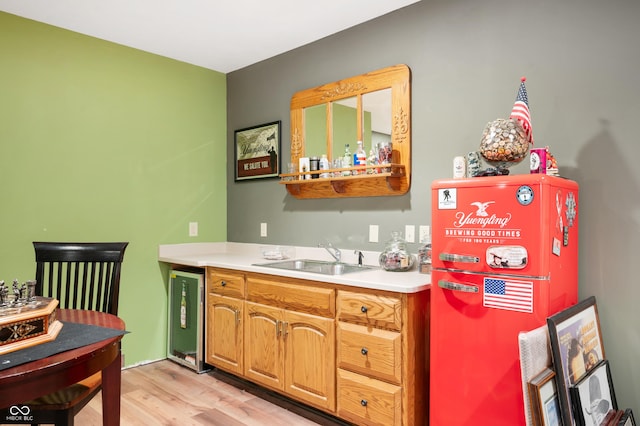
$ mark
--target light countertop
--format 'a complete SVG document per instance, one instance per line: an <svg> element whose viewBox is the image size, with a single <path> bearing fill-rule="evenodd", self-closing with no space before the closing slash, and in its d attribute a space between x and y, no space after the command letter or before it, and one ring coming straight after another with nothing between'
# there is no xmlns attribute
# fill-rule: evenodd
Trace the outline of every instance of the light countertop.
<svg viewBox="0 0 640 426"><path fill-rule="evenodd" d="M262 247L278 247L260 244L224 242L219 243L194 243L159 245L158 260L166 263L196 267L215 267L317 281L364 288L405 293L415 293L430 288L431 275L419 273L415 265L412 271L402 272L390 272L379 268L339 275L325 275L300 271L273 269L255 264L274 262L262 257ZM289 247L291 251L291 258L296 259L333 260L330 254L323 248L309 247ZM364 264L378 266L379 252L371 252L363 251L364 257ZM357 255L351 250L343 249L342 254L342 261L346 263L357 263Z"/></svg>

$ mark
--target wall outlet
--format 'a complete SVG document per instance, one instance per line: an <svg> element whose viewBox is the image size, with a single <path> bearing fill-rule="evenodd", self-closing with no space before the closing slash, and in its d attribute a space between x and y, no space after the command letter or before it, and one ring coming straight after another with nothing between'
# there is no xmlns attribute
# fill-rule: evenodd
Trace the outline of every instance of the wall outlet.
<svg viewBox="0 0 640 426"><path fill-rule="evenodd" d="M263 237L267 237L267 223L261 223L260 226L260 236Z"/></svg>
<svg viewBox="0 0 640 426"><path fill-rule="evenodd" d="M377 225L369 225L369 242L376 243L379 241L379 226Z"/></svg>
<svg viewBox="0 0 640 426"><path fill-rule="evenodd" d="M405 238L406 242L410 243L414 243L415 241L415 226L413 225L406 225L405 228Z"/></svg>
<svg viewBox="0 0 640 426"><path fill-rule="evenodd" d="M198 236L198 222L190 222L189 225L189 235L190 237L194 237Z"/></svg>
<svg viewBox="0 0 640 426"><path fill-rule="evenodd" d="M430 235L430 226L426 225L422 225L420 226L419 227L419 242L422 243L426 243L427 239Z"/></svg>

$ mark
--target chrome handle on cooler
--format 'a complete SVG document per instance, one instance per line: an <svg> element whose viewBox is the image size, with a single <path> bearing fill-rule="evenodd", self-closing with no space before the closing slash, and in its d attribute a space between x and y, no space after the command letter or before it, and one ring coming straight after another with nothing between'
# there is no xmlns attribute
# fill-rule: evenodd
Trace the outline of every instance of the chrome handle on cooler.
<svg viewBox="0 0 640 426"><path fill-rule="evenodd" d="M480 263L480 258L475 256L463 255L448 253L439 253L439 259L443 261L450 262L476 263Z"/></svg>
<svg viewBox="0 0 640 426"><path fill-rule="evenodd" d="M473 285L468 285L441 280L438 281L438 287L449 290L473 293L478 293L479 291L478 287Z"/></svg>

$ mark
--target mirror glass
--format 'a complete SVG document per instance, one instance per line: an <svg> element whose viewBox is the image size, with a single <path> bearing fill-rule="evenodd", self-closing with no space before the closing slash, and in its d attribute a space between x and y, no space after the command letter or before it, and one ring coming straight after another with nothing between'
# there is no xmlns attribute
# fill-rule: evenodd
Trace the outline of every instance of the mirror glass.
<svg viewBox="0 0 640 426"><path fill-rule="evenodd" d="M363 123L363 138L366 152L369 156L369 151L375 147L380 142L391 142L392 109L391 111L392 96L391 88L382 90L376 91L363 94L362 99Z"/></svg>
<svg viewBox="0 0 640 426"><path fill-rule="evenodd" d="M327 107L325 104L321 104L304 108L304 129L305 151L305 156L311 157L315 156L320 157L324 154L328 153L327 126Z"/></svg>
<svg viewBox="0 0 640 426"><path fill-rule="evenodd" d="M347 143L352 155L355 151L358 139L357 126L357 97L352 97L337 101L331 102L332 134L332 141L333 148L331 158L336 158L344 155Z"/></svg>

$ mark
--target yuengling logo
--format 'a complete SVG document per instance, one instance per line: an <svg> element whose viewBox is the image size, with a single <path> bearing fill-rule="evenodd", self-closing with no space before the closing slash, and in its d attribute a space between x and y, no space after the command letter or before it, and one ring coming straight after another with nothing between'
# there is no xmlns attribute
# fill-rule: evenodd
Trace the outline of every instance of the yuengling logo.
<svg viewBox="0 0 640 426"><path fill-rule="evenodd" d="M453 225L458 228L469 225L481 226L483 229L487 226L493 226L497 225L498 227L503 228L508 224L512 217L510 213L508 213L503 217L499 217L495 214L490 215L487 211L491 204L495 203L494 201L482 202L477 201L469 204L476 208L475 212L466 213L461 211L456 212L456 219Z"/></svg>

